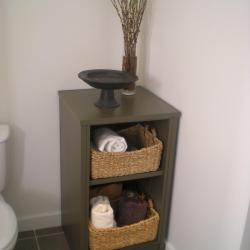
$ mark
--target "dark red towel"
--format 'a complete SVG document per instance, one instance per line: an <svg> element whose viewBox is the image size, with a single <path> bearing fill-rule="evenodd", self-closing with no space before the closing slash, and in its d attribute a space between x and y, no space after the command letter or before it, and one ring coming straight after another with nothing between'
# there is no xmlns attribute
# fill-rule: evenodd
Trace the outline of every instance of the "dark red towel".
<svg viewBox="0 0 250 250"><path fill-rule="evenodd" d="M125 192L119 203L118 212L117 218L116 218L118 226L122 226L129 225L133 224L145 219L147 215L148 204L147 200L145 200L144 196L141 196L136 193L130 192Z"/></svg>

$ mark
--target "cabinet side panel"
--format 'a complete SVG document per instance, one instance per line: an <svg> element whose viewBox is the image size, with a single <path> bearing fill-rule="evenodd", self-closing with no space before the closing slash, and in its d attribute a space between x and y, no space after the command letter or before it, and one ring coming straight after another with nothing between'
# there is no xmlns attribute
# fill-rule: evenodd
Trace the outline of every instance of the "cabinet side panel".
<svg viewBox="0 0 250 250"><path fill-rule="evenodd" d="M152 184L151 191L156 203L156 205L160 214L159 237L161 242L165 241L166 232L168 231L169 221L169 217L171 205L172 188L173 184L174 170L174 163L175 155L176 141L178 126L178 118L174 117L167 120L158 121L154 122L154 126L157 130L158 136L160 138L164 145L163 155L162 156L161 167L164 171L164 175L156 179L152 179Z"/></svg>
<svg viewBox="0 0 250 250"><path fill-rule="evenodd" d="M153 121L153 127L156 128L157 133L157 137L163 142L163 146L164 146L162 155L161 164L160 168L164 171L163 175L156 178L152 178L151 180L146 180L148 183L148 185L144 185L149 188L150 186L150 193L155 203L156 208L159 213L160 217L160 220L158 234L158 240L162 243L164 242L164 238L163 236L165 227L166 227L165 221L166 215L167 212L165 207L166 199L166 192L167 192L166 188L167 188L166 184L168 172L168 159L170 155L169 149L170 145L170 120L161 120L157 121Z"/></svg>
<svg viewBox="0 0 250 250"><path fill-rule="evenodd" d="M81 248L81 179L81 130L80 121L76 119L69 109L67 107L61 99L60 102L60 142L61 176L61 199L62 221L62 225L68 242L71 250L80 250Z"/></svg>
<svg viewBox="0 0 250 250"><path fill-rule="evenodd" d="M81 198L81 205L82 203L81 210L81 224L82 222L81 231L81 248L82 250L89 249L89 234L88 230L89 218L89 187L90 165L90 127L88 126L82 126L82 134L81 132L82 145L81 154L82 160L81 169L82 167L81 186L82 193Z"/></svg>
<svg viewBox="0 0 250 250"><path fill-rule="evenodd" d="M166 213L165 214L165 218L162 219L165 223L162 228L162 239L165 235L166 240L168 238L169 224L170 215L171 211L171 205L173 189L174 179L175 167L176 153L177 143L179 124L179 117L174 117L170 119L169 140L169 150L167 160L167 171L166 175L165 186L164 188L166 192L164 195L165 199L165 209Z"/></svg>

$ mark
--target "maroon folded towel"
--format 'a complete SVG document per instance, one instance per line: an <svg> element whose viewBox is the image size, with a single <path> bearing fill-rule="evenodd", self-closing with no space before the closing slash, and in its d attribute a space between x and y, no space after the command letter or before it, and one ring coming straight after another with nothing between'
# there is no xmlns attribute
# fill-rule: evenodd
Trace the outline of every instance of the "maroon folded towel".
<svg viewBox="0 0 250 250"><path fill-rule="evenodd" d="M136 193L130 192L125 192L119 203L118 210L117 218L116 218L118 226L122 226L129 225L133 224L145 219L147 215L148 204L147 200L145 200L144 196L141 196Z"/></svg>

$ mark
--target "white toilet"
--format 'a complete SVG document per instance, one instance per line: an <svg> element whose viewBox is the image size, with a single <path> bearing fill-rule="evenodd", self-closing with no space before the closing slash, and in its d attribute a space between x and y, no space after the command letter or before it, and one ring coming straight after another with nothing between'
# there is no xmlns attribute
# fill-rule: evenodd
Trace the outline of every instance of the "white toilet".
<svg viewBox="0 0 250 250"><path fill-rule="evenodd" d="M10 132L9 126L5 125L0 125L0 250L13 250L17 241L18 229L16 216L13 210L5 201L2 195L1 194L5 186L6 176L6 141L8 140Z"/></svg>

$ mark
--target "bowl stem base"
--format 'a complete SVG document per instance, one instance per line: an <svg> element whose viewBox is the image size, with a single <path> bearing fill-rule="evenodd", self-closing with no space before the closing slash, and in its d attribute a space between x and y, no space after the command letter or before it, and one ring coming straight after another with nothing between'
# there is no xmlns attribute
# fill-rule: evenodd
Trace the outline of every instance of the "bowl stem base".
<svg viewBox="0 0 250 250"><path fill-rule="evenodd" d="M116 101L113 89L102 89L101 92L100 96L98 100L95 104L98 108L116 108L120 106L120 104Z"/></svg>

